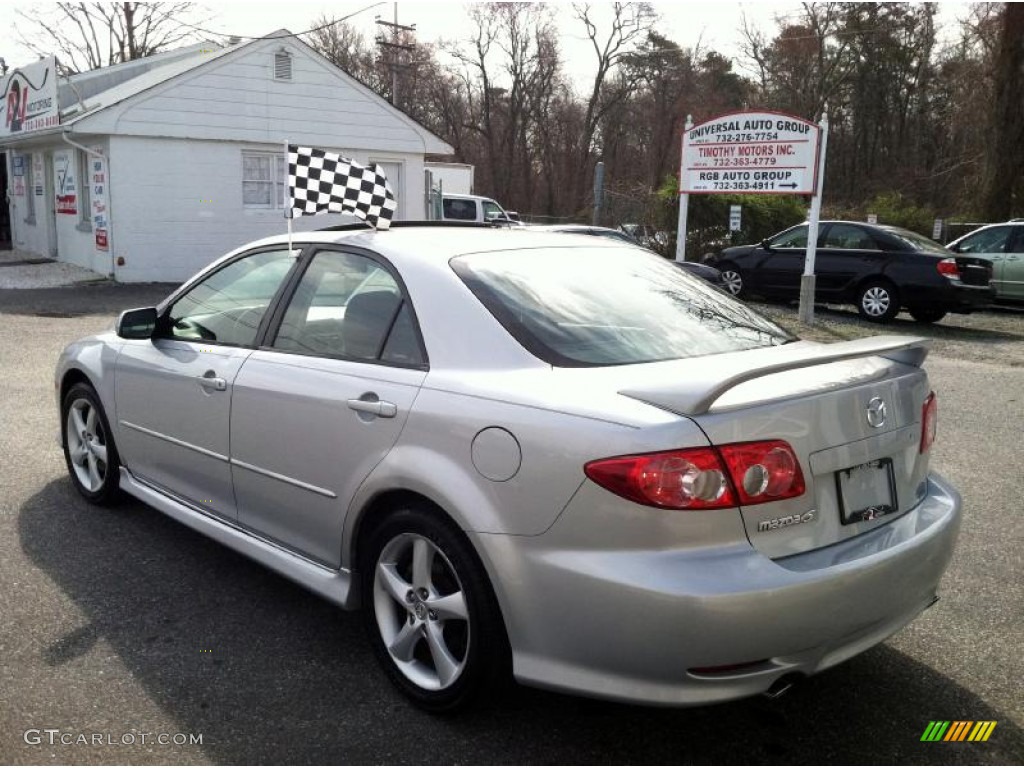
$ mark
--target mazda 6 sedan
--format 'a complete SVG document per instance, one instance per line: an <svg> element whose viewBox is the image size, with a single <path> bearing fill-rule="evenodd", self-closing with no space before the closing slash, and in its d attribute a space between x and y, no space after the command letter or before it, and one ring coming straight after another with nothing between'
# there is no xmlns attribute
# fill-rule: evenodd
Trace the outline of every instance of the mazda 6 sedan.
<svg viewBox="0 0 1024 768"><path fill-rule="evenodd" d="M955 254L924 236L898 227L843 221L825 221L820 224L815 263L817 301L855 305L862 318L876 322L890 322L904 308L919 322L938 322L948 313L966 313L989 306L995 298L991 262L974 256ZM798 299L808 240L808 224L800 224L756 245L729 247L705 261L721 270L726 289L735 296L758 295L773 299Z"/></svg>
<svg viewBox="0 0 1024 768"><path fill-rule="evenodd" d="M89 501L105 505L124 492L349 609L360 608L374 651L391 679L416 704L433 711L456 710L510 675L525 684L617 700L665 705L695 705L784 690L794 679L825 670L886 639L933 603L958 533L962 502L953 488L928 469L936 428L936 399L922 365L927 351L920 338L882 337L826 345L798 340L748 307L664 260L603 239L472 227L398 226L383 232L356 227L261 240L222 257L154 307L126 311L111 331L73 343L60 356L55 379L64 452L72 484Z"/></svg>

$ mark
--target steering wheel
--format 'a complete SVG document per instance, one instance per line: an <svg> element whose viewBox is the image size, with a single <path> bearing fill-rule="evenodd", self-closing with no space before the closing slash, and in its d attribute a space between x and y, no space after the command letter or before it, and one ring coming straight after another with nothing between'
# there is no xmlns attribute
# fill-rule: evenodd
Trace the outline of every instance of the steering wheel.
<svg viewBox="0 0 1024 768"><path fill-rule="evenodd" d="M175 335L194 335L203 340L216 340L217 336L212 331L196 321L189 318L183 318L174 322ZM181 330L185 334L178 334Z"/></svg>

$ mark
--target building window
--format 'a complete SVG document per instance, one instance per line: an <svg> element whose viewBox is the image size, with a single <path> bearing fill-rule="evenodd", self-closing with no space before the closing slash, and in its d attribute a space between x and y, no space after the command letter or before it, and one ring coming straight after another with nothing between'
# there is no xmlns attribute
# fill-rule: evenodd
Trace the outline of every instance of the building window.
<svg viewBox="0 0 1024 768"><path fill-rule="evenodd" d="M274 66L274 78L277 80L286 80L290 81L292 78L292 58L290 53L282 49L275 53Z"/></svg>
<svg viewBox="0 0 1024 768"><path fill-rule="evenodd" d="M77 229L81 231L92 232L91 211L91 196L92 186L89 155L81 150L76 150L78 189L78 196L80 220Z"/></svg>
<svg viewBox="0 0 1024 768"><path fill-rule="evenodd" d="M243 151L243 178L242 182L243 204L245 208L278 210L284 208L284 188L286 180L286 170L283 152L276 153Z"/></svg>

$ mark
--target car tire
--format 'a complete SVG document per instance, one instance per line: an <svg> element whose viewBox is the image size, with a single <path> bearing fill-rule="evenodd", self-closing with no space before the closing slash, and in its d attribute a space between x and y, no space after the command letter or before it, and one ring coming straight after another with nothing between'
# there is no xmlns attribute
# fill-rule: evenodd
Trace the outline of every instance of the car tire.
<svg viewBox="0 0 1024 768"><path fill-rule="evenodd" d="M73 484L78 492L90 503L107 506L117 501L120 495L120 464L117 450L109 424L98 396L91 385L79 382L70 387L62 402L62 444L65 461Z"/></svg>
<svg viewBox="0 0 1024 768"><path fill-rule="evenodd" d="M419 707L436 714L462 710L483 690L499 691L510 678L510 653L501 613L485 570L464 534L439 511L425 504L409 505L391 512L368 535L360 560L362 601L364 624L377 657L394 685Z"/></svg>
<svg viewBox="0 0 1024 768"><path fill-rule="evenodd" d="M894 319L900 311L900 302L898 293L894 285L890 281L879 279L872 279L863 284L858 292L857 299L857 309L860 315L871 322L885 323Z"/></svg>
<svg viewBox="0 0 1024 768"><path fill-rule="evenodd" d="M718 266L721 273L722 286L725 291L734 297L741 298L745 295L745 287L743 278L741 273L736 265L732 263L727 262Z"/></svg>
<svg viewBox="0 0 1024 768"><path fill-rule="evenodd" d="M915 321L922 323L934 323L940 321L947 315L947 311L943 310L928 308L919 308L917 309L910 309L909 312Z"/></svg>

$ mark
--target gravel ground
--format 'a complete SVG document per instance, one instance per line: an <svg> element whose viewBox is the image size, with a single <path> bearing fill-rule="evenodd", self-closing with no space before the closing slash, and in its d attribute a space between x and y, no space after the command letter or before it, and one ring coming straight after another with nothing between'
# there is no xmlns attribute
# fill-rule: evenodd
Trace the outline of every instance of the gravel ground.
<svg viewBox="0 0 1024 768"><path fill-rule="evenodd" d="M814 326L806 326L798 321L796 304L769 303L750 301L749 304L787 329L803 338L825 342L856 339L874 335L888 334L922 336L932 340L931 353L959 360L984 361L1016 367L1024 367L1024 307L999 307L967 315L949 314L940 323L928 324L915 322L905 313L900 314L892 324L881 325L863 320L852 307L817 305Z"/></svg>
<svg viewBox="0 0 1024 768"><path fill-rule="evenodd" d="M73 264L40 258L38 255L16 250L0 251L0 289L35 289L48 288L100 281L107 282L107 277Z"/></svg>

